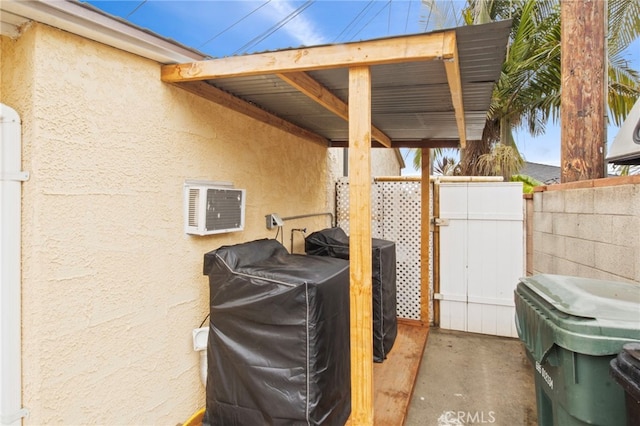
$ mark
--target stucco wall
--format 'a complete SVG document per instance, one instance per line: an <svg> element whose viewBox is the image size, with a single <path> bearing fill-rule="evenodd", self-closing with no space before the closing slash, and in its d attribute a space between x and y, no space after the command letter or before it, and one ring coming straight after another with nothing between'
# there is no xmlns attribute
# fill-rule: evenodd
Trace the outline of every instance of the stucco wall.
<svg viewBox="0 0 640 426"><path fill-rule="evenodd" d="M386 176L401 176L401 164L394 149L376 148L371 150L371 172L373 177ZM328 168L327 191L331 212L335 212L335 198L336 184L344 175L344 168L345 156L348 157L348 150L341 148L329 148L329 163Z"/></svg>
<svg viewBox="0 0 640 426"><path fill-rule="evenodd" d="M204 404L204 389L199 380L198 355L192 350L191 331L200 325L208 311L208 281L202 274L203 253L223 245L276 236L265 227L265 214L274 212L289 216L329 211L326 190L327 149L256 121L161 82L159 64L37 23L16 40L2 39L2 101L20 112L23 122L23 168L32 175L23 186L23 284L23 400L30 413L24 424L178 424ZM227 181L247 190L246 231L205 237L188 236L183 231L183 184L186 179ZM290 227L307 227L309 232L329 225L323 216L286 223L283 243L289 248Z"/></svg>
<svg viewBox="0 0 640 426"><path fill-rule="evenodd" d="M533 198L533 273L548 273L627 282L640 283L640 189L640 175L624 178L612 178L562 185L548 186L546 190L535 192Z"/></svg>

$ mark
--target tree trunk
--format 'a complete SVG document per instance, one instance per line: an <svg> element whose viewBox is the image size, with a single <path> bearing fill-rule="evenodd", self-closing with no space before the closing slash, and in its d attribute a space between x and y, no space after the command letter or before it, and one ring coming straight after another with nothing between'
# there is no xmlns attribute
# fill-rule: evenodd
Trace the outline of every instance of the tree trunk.
<svg viewBox="0 0 640 426"><path fill-rule="evenodd" d="M479 157L484 154L488 154L490 151L492 141L490 135L491 131L489 122L487 122L483 131L483 136L482 140L476 141L467 141L466 148L461 150L460 159L460 174L464 176L477 176L481 174L477 167L477 162Z"/></svg>

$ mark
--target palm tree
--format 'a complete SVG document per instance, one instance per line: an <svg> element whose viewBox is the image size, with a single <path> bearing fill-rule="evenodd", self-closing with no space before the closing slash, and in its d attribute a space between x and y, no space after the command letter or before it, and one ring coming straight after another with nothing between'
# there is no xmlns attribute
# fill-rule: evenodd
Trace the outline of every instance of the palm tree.
<svg viewBox="0 0 640 426"><path fill-rule="evenodd" d="M480 155L475 165L476 169L480 175L493 176L503 176L505 181L509 181L511 176L518 173L523 165L524 161L514 146L499 144L494 144L489 153Z"/></svg>
<svg viewBox="0 0 640 426"><path fill-rule="evenodd" d="M433 173L437 175L444 176L453 176L459 174L457 162L454 157L449 157L445 155L441 155L433 160Z"/></svg>
<svg viewBox="0 0 640 426"><path fill-rule="evenodd" d="M469 0L463 12L466 24L476 24L492 20L513 19L512 32L501 76L494 89L482 141L469 143L461 153L460 169L463 174L475 175L487 173L487 167L478 168L481 155L489 155L496 145L512 146L515 157L519 155L512 132L515 128L524 127L534 136L544 133L546 124L551 119L557 122L560 112L561 65L560 60L560 9L559 0ZM609 78L608 99L610 116L615 124L620 125L640 94L640 74L629 67L622 54L630 43L640 36L640 3L636 0L610 0L608 11L608 74ZM504 174L505 170L489 168L498 174Z"/></svg>

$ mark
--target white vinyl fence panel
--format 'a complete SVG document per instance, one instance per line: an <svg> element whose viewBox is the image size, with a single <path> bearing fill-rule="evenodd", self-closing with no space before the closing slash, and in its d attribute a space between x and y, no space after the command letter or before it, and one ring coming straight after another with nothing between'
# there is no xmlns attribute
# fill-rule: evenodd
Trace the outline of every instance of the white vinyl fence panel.
<svg viewBox="0 0 640 426"><path fill-rule="evenodd" d="M440 327L448 329L516 337L514 321L515 309L513 299L513 291L524 271L524 209L521 184L497 182L440 182L440 217L447 224L440 227L440 291L437 296L440 300ZM420 320L421 282L420 278L421 222L421 181L386 181L375 181L372 187L372 237L396 242L397 302L397 315L401 318ZM336 223L349 234L349 193L348 178L342 178L336 184ZM430 275L429 323L433 323L433 275ZM430 263L433 258L431 234L429 253ZM433 200L429 207L433 213Z"/></svg>
<svg viewBox="0 0 640 426"><path fill-rule="evenodd" d="M440 183L440 217L445 223L440 229L440 292L436 296L440 301L440 324L441 328L504 336L517 337L514 320L515 312L513 291L524 273L524 217L522 187L520 183L501 183Z"/></svg>

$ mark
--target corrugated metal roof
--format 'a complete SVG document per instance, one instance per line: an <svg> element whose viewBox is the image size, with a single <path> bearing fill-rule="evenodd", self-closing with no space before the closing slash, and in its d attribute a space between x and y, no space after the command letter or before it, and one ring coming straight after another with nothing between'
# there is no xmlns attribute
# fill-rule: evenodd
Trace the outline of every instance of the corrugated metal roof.
<svg viewBox="0 0 640 426"><path fill-rule="evenodd" d="M459 140L451 94L443 60L396 63L371 66L372 86L372 124L389 136L395 146L401 147L403 143L434 139ZM488 24L455 28L458 47L459 62L468 141L481 139L494 85L499 78L512 22L504 21ZM260 107L298 126L320 135L333 142L343 142L348 140L348 123L275 75L260 75L215 79L206 82L214 86ZM309 75L346 103L348 99L348 68L308 71Z"/></svg>
<svg viewBox="0 0 640 426"><path fill-rule="evenodd" d="M395 147L412 146L426 139L459 140L450 90L442 61L433 60L372 66L372 124L389 136ZM9 12L18 17L30 17L97 40L165 63L205 59L203 55L122 21L118 22L97 9L84 4L70 1L52 3L11 1L2 3L2 31L9 31L14 27L4 25ZM505 55L511 21L504 21L477 26L467 26L455 28L458 49L467 135L467 140L480 139L494 84L499 77ZM298 126L329 140L337 146L348 140L348 123L274 75L261 75L209 80L208 83ZM348 91L348 68L308 71L309 75L346 103ZM399 36L380 40L402 39L407 36Z"/></svg>

